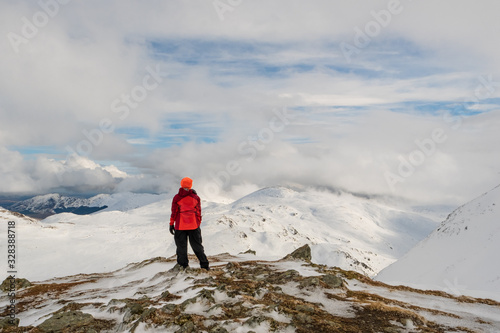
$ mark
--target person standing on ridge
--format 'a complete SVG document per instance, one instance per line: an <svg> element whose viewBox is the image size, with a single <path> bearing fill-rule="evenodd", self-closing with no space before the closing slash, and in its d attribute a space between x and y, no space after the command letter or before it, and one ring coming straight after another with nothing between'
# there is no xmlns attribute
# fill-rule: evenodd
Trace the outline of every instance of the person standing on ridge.
<svg viewBox="0 0 500 333"><path fill-rule="evenodd" d="M174 237L176 246L177 264L187 269L189 263L187 249L188 238L191 246L200 263L200 267L209 271L209 263L204 251L200 226L202 218L201 213L201 204L200 199L196 192L192 187L192 179L186 177L181 180L179 192L174 197L172 203L170 222L170 232Z"/></svg>

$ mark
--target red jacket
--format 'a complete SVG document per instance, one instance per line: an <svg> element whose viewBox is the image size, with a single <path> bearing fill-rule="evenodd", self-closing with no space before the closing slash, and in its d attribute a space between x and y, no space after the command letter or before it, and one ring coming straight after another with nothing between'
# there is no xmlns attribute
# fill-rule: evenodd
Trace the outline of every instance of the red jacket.
<svg viewBox="0 0 500 333"><path fill-rule="evenodd" d="M198 228L201 223L201 206L200 199L195 190L191 189L187 191L180 187L178 194L174 196L172 203L170 222L170 226L175 224L175 230L193 230Z"/></svg>

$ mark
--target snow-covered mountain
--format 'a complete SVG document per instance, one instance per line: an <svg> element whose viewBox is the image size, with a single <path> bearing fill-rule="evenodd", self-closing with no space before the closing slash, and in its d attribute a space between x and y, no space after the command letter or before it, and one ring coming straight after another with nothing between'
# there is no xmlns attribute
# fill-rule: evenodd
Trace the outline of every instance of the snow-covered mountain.
<svg viewBox="0 0 500 333"><path fill-rule="evenodd" d="M159 332L184 332L195 331L220 332L319 332L324 331L379 332L495 332L500 330L500 303L491 300L456 296L453 289L442 288L438 291L422 291L405 286L395 287L367 278L396 260L437 227L438 222L408 208L350 194L315 190L296 191L281 187L261 189L230 204L203 202L202 229L204 244L213 269L209 272L197 269L197 259L191 255L191 268L185 271L175 269L175 244L168 230L171 199L169 195L147 197L128 193L114 196L101 196L111 207L90 215L56 214L40 221L0 208L0 237L7 239L7 221L14 221L16 234L16 277L27 278L31 283L19 279L16 294L18 324L21 330L57 331L64 326L68 331ZM435 281L436 275L459 267L461 255L467 265L455 271L460 278L471 277L473 282L486 281L486 288L498 286L492 279L498 271L493 258L498 251L498 209L499 187L455 211L426 242L439 239L432 249L423 256L434 270L410 260L402 268L411 272L404 277L431 275ZM313 261L304 263L286 255L305 244L309 245ZM7 278L0 292L0 309L6 309L11 300L7 292L11 282ZM481 289L479 297L500 300L492 289ZM0 331L17 332L18 328L8 328L6 320L0 320ZM7 242L0 242L0 252L7 253ZM6 259L0 267L5 273L9 270ZM472 239L475 247L469 249L466 241ZM466 286L464 294L471 295L470 284ZM443 249L452 248L443 260ZM7 317L7 310L0 310L0 317ZM396 267L411 255L406 257L391 267ZM464 248L457 246L457 236ZM445 270L446 261L453 263Z"/></svg>
<svg viewBox="0 0 500 333"><path fill-rule="evenodd" d="M500 252L500 185L472 201L456 209L436 230L399 260L385 269L377 276L378 280L392 284L401 284L424 288L442 290L452 294L463 294L500 300L500 266L495 259Z"/></svg>
<svg viewBox="0 0 500 333"><path fill-rule="evenodd" d="M0 223L2 224L2 228L8 221L15 221L16 225L20 225L24 226L32 224L35 225L39 226L39 222L35 219L31 218L20 213L11 211L6 209L2 207L0 207ZM3 235L7 236L7 227L6 227L1 231L2 233L2 237ZM4 244L3 240L0 244ZM7 240L7 237L3 238Z"/></svg>
<svg viewBox="0 0 500 333"><path fill-rule="evenodd" d="M0 291L0 331L5 333L24 332L185 332L236 333L253 332L257 333L326 332L398 332L402 333L427 332L496 332L500 330L500 304L489 300L463 299L444 294L384 285L355 272L311 264L307 259L311 250L304 246L287 258L276 261L256 261L251 254L235 256L225 254L209 257L213 264L211 271L190 268L184 271L175 267L175 257L158 257L131 264L114 271L97 274L81 274L36 282L18 279L16 292L17 312L10 327L8 311L11 299L6 291L14 280L5 280Z"/></svg>
<svg viewBox="0 0 500 333"><path fill-rule="evenodd" d="M10 206L9 209L23 214L41 218L62 212L87 213L91 213L107 207L92 206L89 199L83 198L63 196L55 193L51 194L42 195L18 202Z"/></svg>
<svg viewBox="0 0 500 333"><path fill-rule="evenodd" d="M210 239L210 245L218 249L218 253L223 252L236 253L251 249L257 251L259 255L281 256L306 243L311 244L315 262L354 270L372 276L405 253L436 226L436 222L413 212L389 206L376 200L359 197L351 194L312 190L298 192L282 186L259 190L228 205L218 205L204 210L204 218L206 224L203 229Z"/></svg>
<svg viewBox="0 0 500 333"><path fill-rule="evenodd" d="M139 207L158 200L159 196L151 194L135 194L129 193L101 194L88 198L84 198L68 196L64 196L56 193L32 197L29 199L17 202L8 207L10 211L15 211L30 216L40 218L44 218L54 214L65 212L69 212L80 215L89 214L103 209L110 208L110 210L127 210Z"/></svg>
<svg viewBox="0 0 500 333"><path fill-rule="evenodd" d="M203 202L202 233L207 254L212 255L223 253L237 254L249 250L255 251L258 257L273 260L281 257L306 243L311 245L314 262L357 271L372 276L400 257L435 228L438 222L405 209L397 208L376 200L354 196L350 194L313 190L296 191L281 187L274 187L255 192L230 204ZM117 269L131 262L135 262L158 256L168 256L175 253L174 241L168 230L171 196L154 196L156 202L129 210L112 210L111 206L105 210L89 215L77 215L69 213L56 214L34 224L19 223L19 268L24 277L37 280L82 273L102 272ZM128 194L125 201L131 201L134 195Z"/></svg>

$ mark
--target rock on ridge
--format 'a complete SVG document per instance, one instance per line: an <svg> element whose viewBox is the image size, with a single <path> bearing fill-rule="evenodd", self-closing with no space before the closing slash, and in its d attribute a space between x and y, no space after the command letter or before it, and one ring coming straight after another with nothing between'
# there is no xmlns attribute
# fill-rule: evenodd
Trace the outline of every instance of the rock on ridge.
<svg viewBox="0 0 500 333"><path fill-rule="evenodd" d="M310 263L312 258L311 251L310 245L306 244L301 247L297 249L283 258L282 260L288 260L293 259L298 260L302 260Z"/></svg>

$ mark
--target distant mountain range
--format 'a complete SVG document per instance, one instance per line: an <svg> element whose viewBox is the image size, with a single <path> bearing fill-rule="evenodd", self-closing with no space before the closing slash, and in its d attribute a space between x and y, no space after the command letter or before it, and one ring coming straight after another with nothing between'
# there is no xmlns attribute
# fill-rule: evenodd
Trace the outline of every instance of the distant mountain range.
<svg viewBox="0 0 500 333"><path fill-rule="evenodd" d="M138 207L145 204L158 200L159 195L147 194L132 194L128 193L106 194L100 194L89 198L85 198L70 196L66 196L55 193L37 196L25 200L14 202L4 201L3 207L16 212L35 218L42 219L52 215L67 212L79 215L84 215L91 214L110 207L115 210L125 210Z"/></svg>
<svg viewBox="0 0 500 333"><path fill-rule="evenodd" d="M437 227L439 221L415 212L411 209L387 203L379 199L360 197L348 193L313 190L296 191L285 187L272 187L259 190L231 203L202 202L203 211L202 232L207 254L231 253L236 254L250 250L256 252L259 257L268 258L280 257L307 243L311 245L313 260L318 263L354 270L370 276L376 275L379 271L399 258ZM58 209L85 207L107 207L91 214L81 215L66 213L54 214L35 224L30 224L23 232L23 241L32 245L23 247L26 277L39 279L50 278L43 266L58 267L57 271L49 271L57 276L81 273L91 273L118 268L132 261L138 261L175 252L175 243L168 230L172 196L167 195L119 193L77 200L56 195L39 196L18 204L19 210L53 213ZM46 252L52 254L40 262L36 255Z"/></svg>
<svg viewBox="0 0 500 333"><path fill-rule="evenodd" d="M500 272L495 258L500 249L500 187L495 188L452 212L444 222L441 213L430 215L431 210L420 207L416 210L403 204L385 201L381 198L366 198L347 193L313 189L298 191L283 187L272 187L259 190L231 203L202 201L202 236L207 255L255 253L255 260L276 260L305 244L310 244L313 263L355 271L387 283L407 285L419 288L434 289L457 295L461 294L500 300ZM176 250L174 239L168 230L172 195L120 193L111 195L100 195L80 201L55 195L42 196L25 201L24 210L61 209L72 207L108 207L91 214L58 213L39 221L0 209L0 220L15 220L20 229L19 240L23 276L31 280L39 280L71 275L109 272L128 264L160 256L167 257L174 255ZM6 252L6 242L0 242L0 251Z"/></svg>
<svg viewBox="0 0 500 333"><path fill-rule="evenodd" d="M439 224L405 209L392 207L382 202L341 193L310 191L299 192L280 187L261 189L230 204L204 202L202 230L205 248L211 263L211 271L200 270L195 256L190 256L190 268L181 270L175 266L175 244L167 229L171 198L164 196L144 196L130 193L117 196L105 196L99 199L110 204L108 208L89 215L57 214L40 221L0 208L0 221L14 221L20 255L16 261L16 301L18 305L15 327L7 327L7 319L0 319L0 331L13 332L35 330L42 332L70 331L159 332L270 332L369 332L499 332L499 301L458 296L455 291L441 288L437 291L413 289L406 286L390 286L367 277L403 254ZM496 213L496 194L490 194L455 211L438 230L444 240L438 252L425 253L429 268L447 266L439 261L439 253L457 253L450 260L474 249L445 239L469 232L491 250L491 245L482 235L490 234L494 243L498 231L478 224L476 228L465 216L483 216L491 222ZM495 252L477 253L477 265L469 275L495 277ZM404 275L439 279L439 271L431 271L417 262L409 262L418 266ZM10 301L7 293L13 281L5 279L0 290L0 309L7 309ZM7 252L7 242L0 242L0 252ZM8 312L0 310L0 317L8 318ZM454 267L460 268L461 262L452 262ZM466 296L471 290L460 289Z"/></svg>
<svg viewBox="0 0 500 333"><path fill-rule="evenodd" d="M11 210L31 217L40 218L44 218L54 214L69 212L80 215L90 214L108 207L106 205L100 206L93 206L93 200L91 199L63 196L59 194L48 194L44 195L38 196L26 200L20 201L5 207Z"/></svg>

